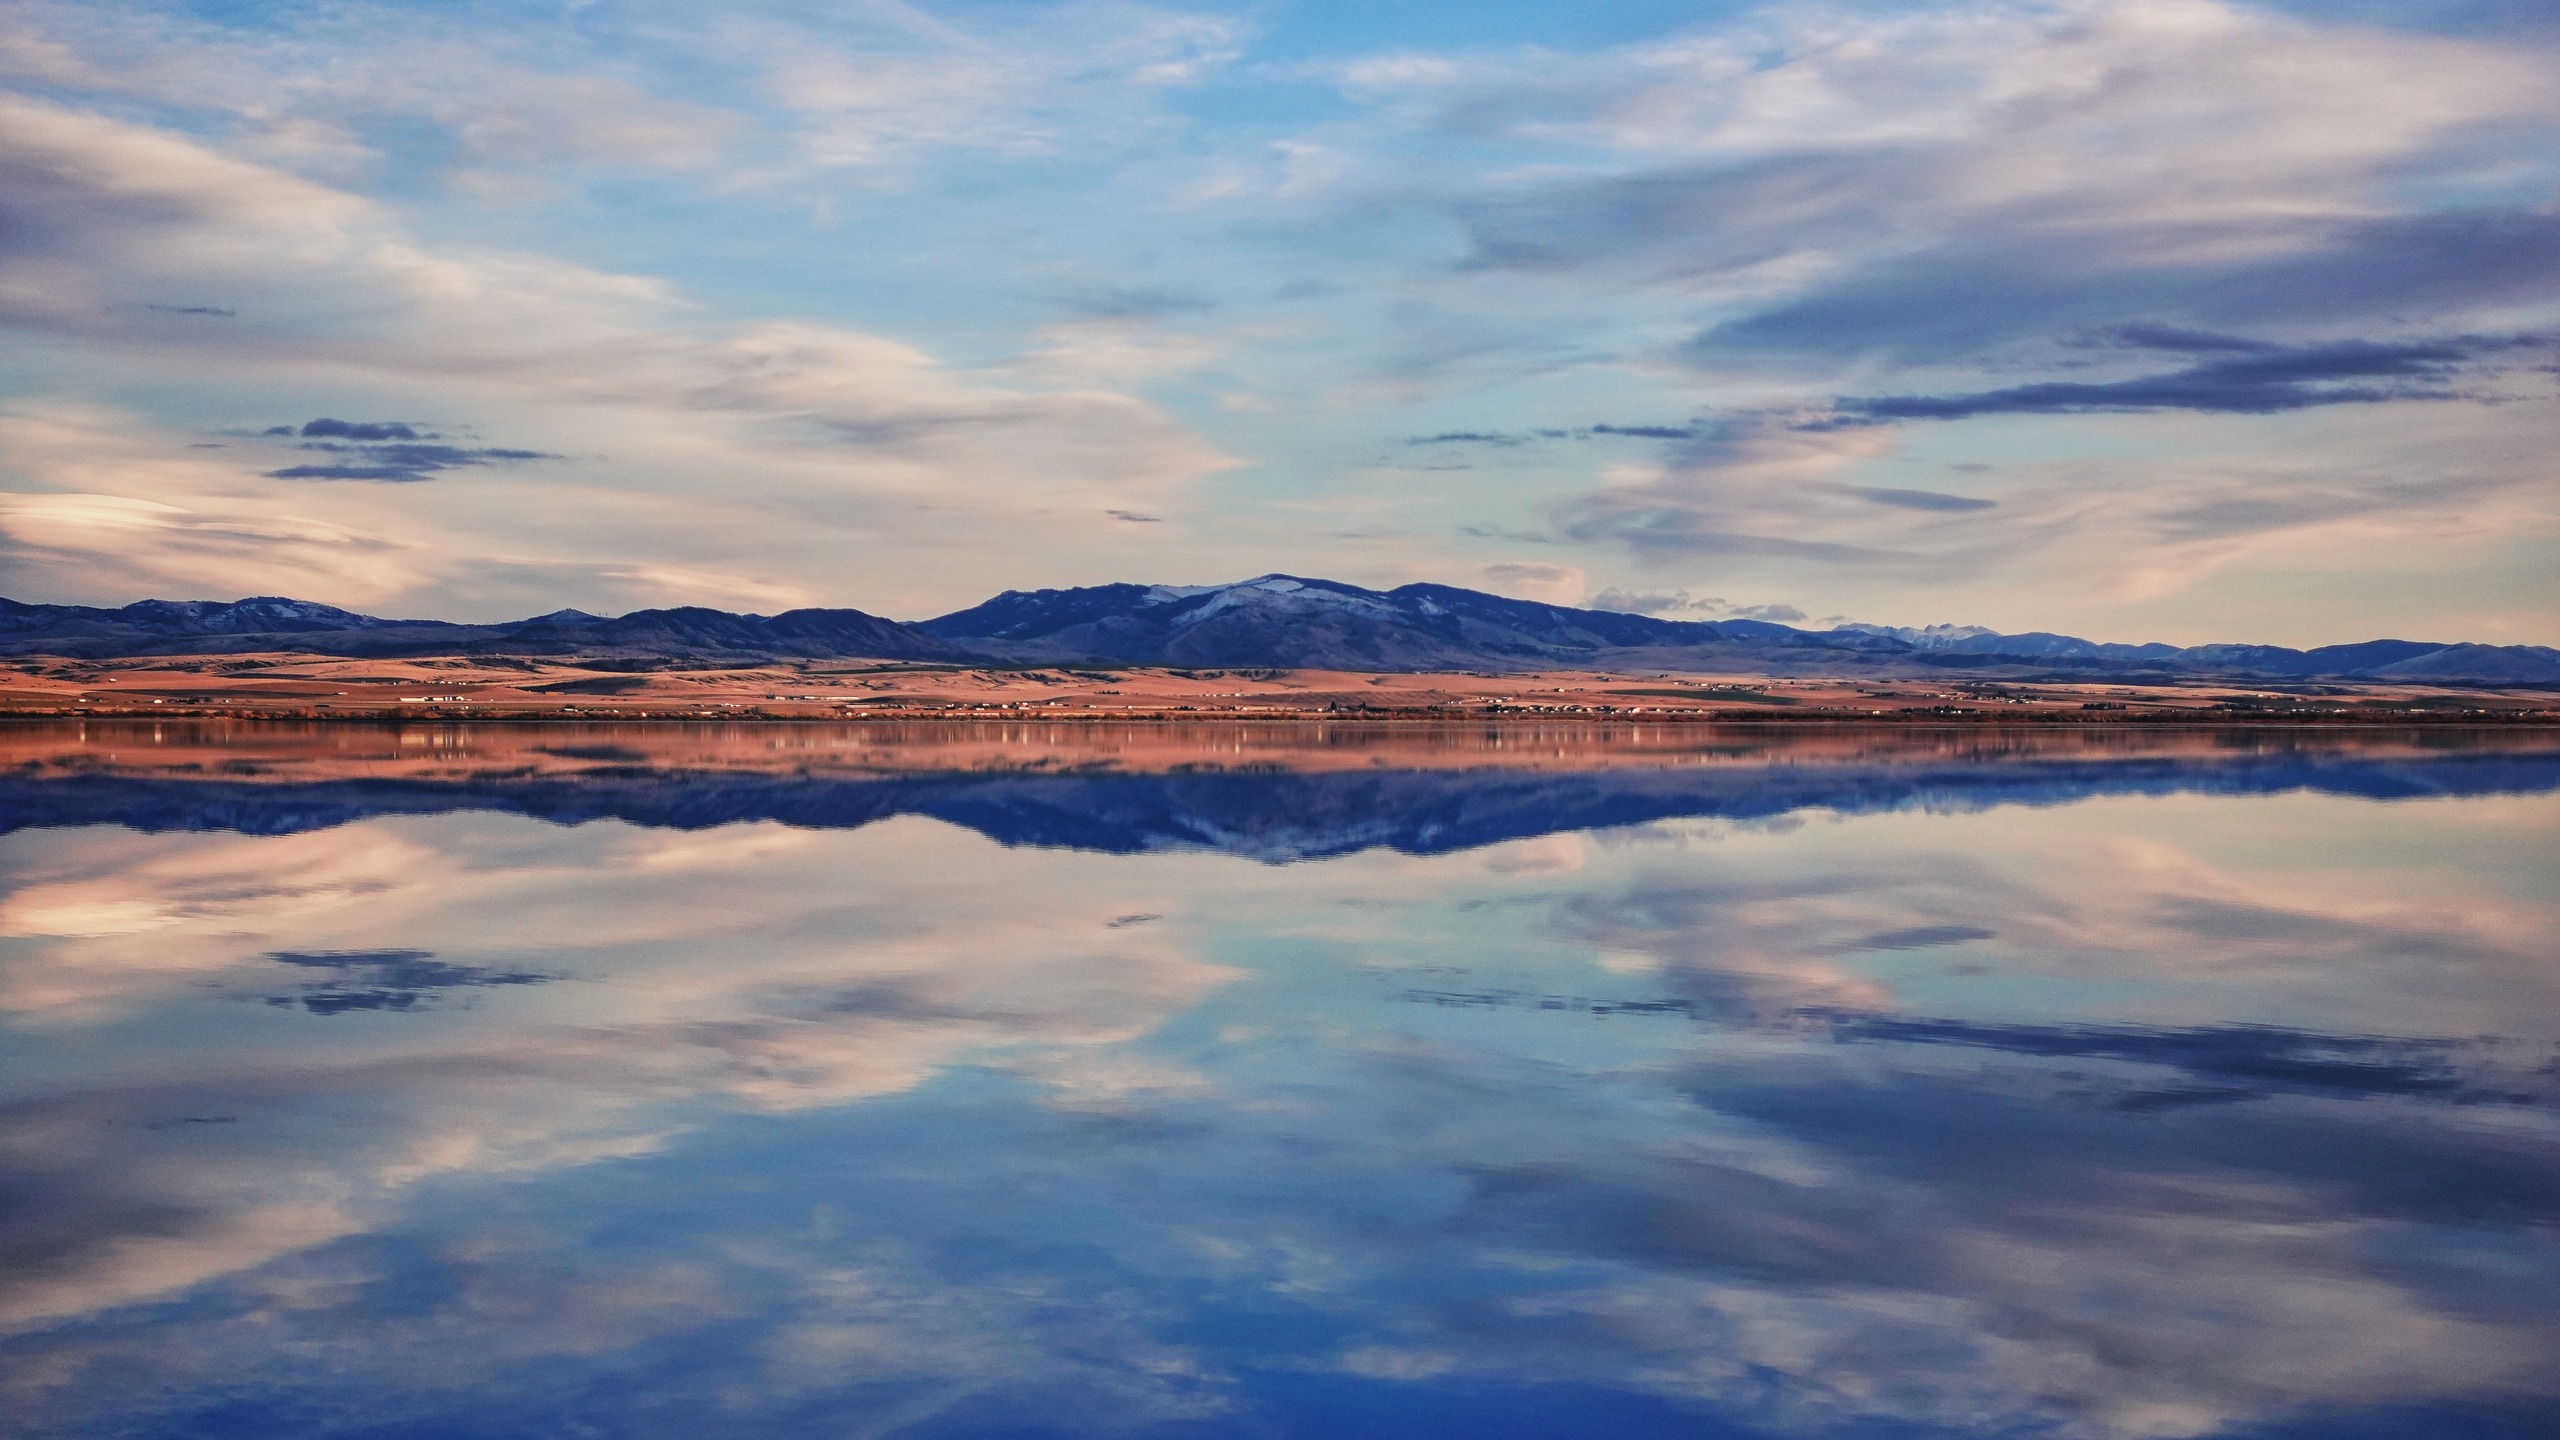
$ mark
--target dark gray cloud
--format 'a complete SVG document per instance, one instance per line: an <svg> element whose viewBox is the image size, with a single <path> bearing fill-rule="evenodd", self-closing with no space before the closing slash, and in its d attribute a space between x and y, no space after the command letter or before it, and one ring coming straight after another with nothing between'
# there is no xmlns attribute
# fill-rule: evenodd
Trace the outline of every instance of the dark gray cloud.
<svg viewBox="0 0 2560 1440"><path fill-rule="evenodd" d="M1844 487L1860 499L1887 507L1942 513L1962 513L1996 508L1998 501L1916 489L1881 487Z"/></svg>
<svg viewBox="0 0 2560 1440"><path fill-rule="evenodd" d="M1620 425L1602 423L1576 428L1541 428L1510 432L1478 431L1453 431L1407 438L1407 445L1482 444L1506 447L1522 445L1534 440L1583 440L1606 436L1646 439L1682 440L1695 438L1706 432L1703 424L1667 425Z"/></svg>
<svg viewBox="0 0 2560 1440"><path fill-rule="evenodd" d="M287 425L271 426L260 433L270 436L347 440L361 442L415 441L441 438L431 432L423 432L409 422L352 422L323 416L307 422L298 427Z"/></svg>
<svg viewBox="0 0 2560 1440"><path fill-rule="evenodd" d="M1080 313L1093 318L1146 320L1181 314L1196 314L1216 308L1216 302L1204 295L1169 289L1140 286L1106 286L1083 291L1073 296L1071 302Z"/></svg>
<svg viewBox="0 0 2560 1440"><path fill-rule="evenodd" d="M1497 432L1452 431L1428 436L1412 437L1405 443L1412 445L1458 444L1465 443L1507 446L1525 443L1526 435Z"/></svg>
<svg viewBox="0 0 2560 1440"><path fill-rule="evenodd" d="M1722 365L1775 355L1842 358L1870 354L1908 362L1962 360L2003 345L2074 331L2103 330L2128 312L2160 317L2148 330L2155 337L2210 337L2213 325L2367 327L2392 319L2541 299L2560 287L2560 216L2528 212L2463 212L2363 220L2327 227L2290 253L2230 262L2162 263L2157 254L2176 251L2175 237L2141 231L2115 236L2049 236L2031 227L1978 235L1921 253L1855 268L1832 284L1709 329L1692 341L1689 354L1701 363ZM2193 344L2157 344L2151 348L2198 350Z"/></svg>
<svg viewBox="0 0 2560 1440"><path fill-rule="evenodd" d="M2488 355L2540 343L2526 338L2459 337L2423 342L2342 341L2296 347L2157 326L2130 326L2113 332L2134 345L2216 356L2177 370L2122 380L2099 382L2051 381L1962 394L1845 397L1835 403L1839 414L1870 419L1956 419L2000 413L2071 413L2173 409L2236 414L2269 414L2325 405L2461 398L2462 366Z"/></svg>
<svg viewBox="0 0 2560 1440"><path fill-rule="evenodd" d="M1595 435L1613 435L1640 438L1669 439L1692 439L1701 432L1696 425L1672 426L1647 425L1623 426L1601 424L1590 427L1589 433Z"/></svg>
<svg viewBox="0 0 2560 1440"><path fill-rule="evenodd" d="M393 483L409 483L432 479L431 473L415 469L385 465L339 464L319 464L287 467L265 473L271 478L303 480L345 480Z"/></svg>
<svg viewBox="0 0 2560 1440"><path fill-rule="evenodd" d="M546 452L504 447L467 447L436 443L441 437L405 421L355 422L323 417L297 427L277 426L262 432L270 436L301 438L298 449L325 453L339 458L296 465L265 472L270 478L408 483L427 480L447 470L562 457Z"/></svg>
<svg viewBox="0 0 2560 1440"><path fill-rule="evenodd" d="M382 457L390 463L425 468L447 468L506 460L512 461L558 458L545 452L508 448L465 448L439 444L393 444L378 446L311 445L302 448Z"/></svg>
<svg viewBox="0 0 2560 1440"><path fill-rule="evenodd" d="M2142 348L2190 353L2214 353L2221 352L2261 353L2282 348L2268 341L2151 323L2135 323L2115 327L2106 333L2105 339Z"/></svg>
<svg viewBox="0 0 2560 1440"><path fill-rule="evenodd" d="M1871 934L1855 941L1853 949L1864 951L1891 951L1928 948L1996 938L1998 932L1975 925L1955 924L1931 924L1904 928Z"/></svg>
<svg viewBox="0 0 2560 1440"><path fill-rule="evenodd" d="M218 318L237 318L237 311L228 308L203 305L182 305L159 303L145 303L144 309L169 314Z"/></svg>

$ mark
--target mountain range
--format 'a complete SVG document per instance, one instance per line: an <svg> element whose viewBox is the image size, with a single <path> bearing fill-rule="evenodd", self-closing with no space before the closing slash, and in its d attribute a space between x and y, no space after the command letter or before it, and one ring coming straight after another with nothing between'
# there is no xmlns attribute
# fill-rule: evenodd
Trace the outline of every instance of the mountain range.
<svg viewBox="0 0 2560 1440"><path fill-rule="evenodd" d="M146 600L116 609L0 601L0 654L94 659L274 651L365 657L502 654L749 663L783 659L861 658L959 663L1505 672L1558 668L1881 677L1959 671L1997 678L2359 680L2560 685L2560 649L2387 639L2304 650L2256 644L2112 645L2049 633L2001 634L1971 626L1912 629L1859 625L1816 631L1756 620L1685 621L1524 601L1433 583L1377 591L1338 582L1273 574L1221 586L1112 585L1004 593L977 606L914 624L849 609L800 609L768 617L686 606L604 617L570 609L497 625L377 618L307 601L262 596L235 602Z"/></svg>

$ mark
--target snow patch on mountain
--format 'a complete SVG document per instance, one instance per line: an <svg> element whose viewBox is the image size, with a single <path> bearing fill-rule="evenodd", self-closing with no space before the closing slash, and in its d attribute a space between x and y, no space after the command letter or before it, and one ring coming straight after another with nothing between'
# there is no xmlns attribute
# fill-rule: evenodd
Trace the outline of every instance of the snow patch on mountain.
<svg viewBox="0 0 2560 1440"><path fill-rule="evenodd" d="M1214 598L1174 618L1175 626L1187 627L1230 610L1245 609L1289 611L1322 608L1335 608L1365 612L1385 618L1396 614L1394 607L1370 593L1325 584L1311 584L1292 577L1272 574L1222 587L1208 587Z"/></svg>
<svg viewBox="0 0 2560 1440"><path fill-rule="evenodd" d="M1943 623L1917 627L1884 625L1865 623L1844 623L1833 626L1833 630L1884 636L1899 639L1923 649L1950 649L1967 640L1996 636L1997 632L1986 627Z"/></svg>

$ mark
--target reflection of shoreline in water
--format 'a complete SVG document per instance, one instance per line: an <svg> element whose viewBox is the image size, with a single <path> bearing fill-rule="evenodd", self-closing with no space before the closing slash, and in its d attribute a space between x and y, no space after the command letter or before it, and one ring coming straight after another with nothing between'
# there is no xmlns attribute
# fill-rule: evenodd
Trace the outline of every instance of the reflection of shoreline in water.
<svg viewBox="0 0 2560 1440"><path fill-rule="evenodd" d="M202 758L226 733L121 734L89 731L16 738L14 771L0 774L0 830L112 823L140 830L292 834L384 816L486 810L568 825L603 820L686 830L757 821L820 829L854 828L903 815L931 816L1006 843L1123 853L1204 848L1282 862L1381 847L1413 854L1445 853L1545 834L1686 818L1765 819L1814 808L1844 813L2063 804L2109 795L2325 793L2371 799L2543 793L2560 788L2560 743L2511 733L2321 736L2228 732L2139 737L1886 733L1794 738L1585 733L1539 749L1474 732L1475 747L1432 751L1433 767L1408 767L1411 739L1396 732L1086 735L1071 727L980 727L995 733L851 734L841 751L797 749L792 733L743 726L714 736L501 730L390 734L295 761L285 751L314 737L253 727L222 764Z"/></svg>
<svg viewBox="0 0 2560 1440"><path fill-rule="evenodd" d="M1811 758L1709 766L1618 766L1586 772L1531 769L1172 771L1168 774L1040 774L1014 770L836 776L739 771L654 771L621 763L553 774L483 774L466 779L267 779L77 771L0 776L0 833L59 825L123 825L134 830L236 830L253 835L293 835L377 817L480 810L571 825L605 819L686 831L757 821L836 831L911 814L961 825L1008 846L1054 846L1082 851L1224 851L1275 862L1381 849L1441 854L1567 830L1600 830L1663 820L1762 820L1811 809L1862 815L1893 810L1977 810L1994 805L2065 805L2111 794L2330 794L2377 799L2547 793L2560 788L2560 752L2324 753L2297 750L2272 753L2187 753L2109 758Z"/></svg>

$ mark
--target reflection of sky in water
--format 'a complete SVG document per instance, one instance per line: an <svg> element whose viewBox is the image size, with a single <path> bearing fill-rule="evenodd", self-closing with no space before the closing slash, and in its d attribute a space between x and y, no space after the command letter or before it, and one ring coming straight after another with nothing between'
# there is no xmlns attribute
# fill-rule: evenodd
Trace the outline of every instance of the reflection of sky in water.
<svg viewBox="0 0 2560 1440"><path fill-rule="evenodd" d="M2064 803L1700 815L1422 854L1370 849L1287 866L1214 850L1018 848L913 812L859 827L564 825L487 811L379 815L274 834L37 828L0 840L0 995L13 1076L0 1138L7 1404L37 1433L472 1435L1596 1434L2529 1435L2560 1426L2560 1145L2555 1138L2560 814L2545 782L2447 798L2090 791Z"/></svg>

